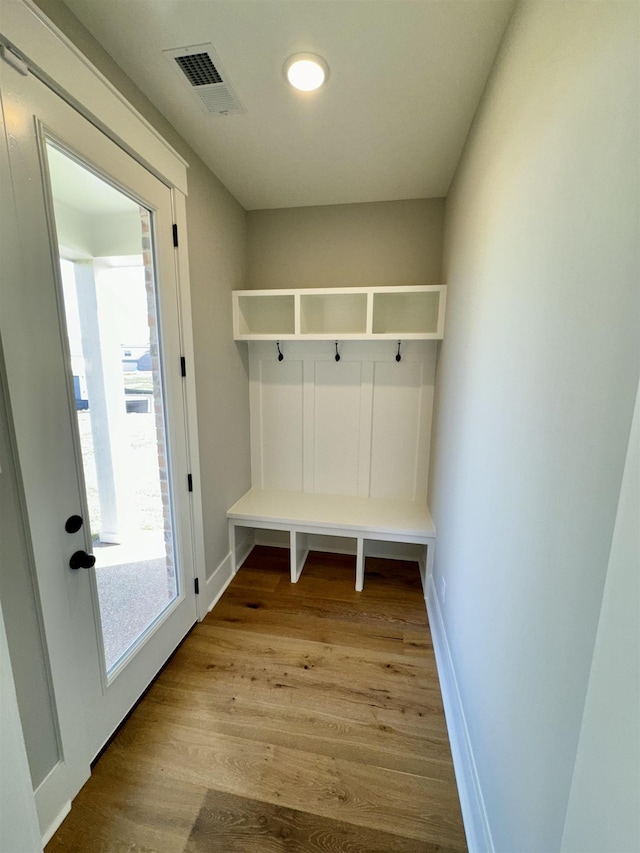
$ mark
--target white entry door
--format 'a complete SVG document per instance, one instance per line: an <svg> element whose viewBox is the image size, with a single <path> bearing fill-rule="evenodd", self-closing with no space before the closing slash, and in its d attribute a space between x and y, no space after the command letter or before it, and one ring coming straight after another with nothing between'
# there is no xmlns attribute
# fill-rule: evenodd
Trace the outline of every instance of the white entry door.
<svg viewBox="0 0 640 853"><path fill-rule="evenodd" d="M15 220L15 242L7 247L17 274L3 280L0 295L0 334L5 355L6 374L27 512L57 720L60 759L35 794L42 823L47 824L77 792L92 760L196 620L190 486L171 190L40 81L0 61L2 81L4 212Z"/></svg>

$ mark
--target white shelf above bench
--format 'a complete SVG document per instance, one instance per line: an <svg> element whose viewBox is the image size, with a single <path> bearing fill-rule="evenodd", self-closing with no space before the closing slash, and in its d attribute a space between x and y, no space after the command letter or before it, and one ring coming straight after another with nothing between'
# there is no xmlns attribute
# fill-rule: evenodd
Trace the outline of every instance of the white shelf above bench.
<svg viewBox="0 0 640 853"><path fill-rule="evenodd" d="M427 546L426 558L427 574L431 572L435 539L435 529L427 505L419 502L272 490L251 489L228 510L230 546L233 572L237 571L236 560L236 526L288 531L290 535L291 581L298 582L308 553L307 538L309 534L318 534L353 537L357 540L356 577L356 590L361 591L364 583L365 540L415 543Z"/></svg>
<svg viewBox="0 0 640 853"><path fill-rule="evenodd" d="M423 285L422 286L267 290L242 290L233 292L234 339L239 340L327 340L442 339L444 331L446 285Z"/></svg>

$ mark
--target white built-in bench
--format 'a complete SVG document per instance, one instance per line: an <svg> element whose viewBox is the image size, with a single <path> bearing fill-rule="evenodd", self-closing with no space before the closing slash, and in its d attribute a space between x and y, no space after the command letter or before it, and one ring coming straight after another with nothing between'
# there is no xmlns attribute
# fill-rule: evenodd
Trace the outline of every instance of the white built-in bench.
<svg viewBox="0 0 640 853"><path fill-rule="evenodd" d="M356 538L356 574L355 587L357 591L363 590L365 562L365 541L370 540L424 545L426 549L426 565L427 578L432 574L435 540L435 529L427 505L417 502L270 490L251 489L228 510L230 547L233 573L237 572L236 557L236 527L243 527L287 531L290 535L290 560L291 582L299 581L308 552L308 534L315 534Z"/></svg>

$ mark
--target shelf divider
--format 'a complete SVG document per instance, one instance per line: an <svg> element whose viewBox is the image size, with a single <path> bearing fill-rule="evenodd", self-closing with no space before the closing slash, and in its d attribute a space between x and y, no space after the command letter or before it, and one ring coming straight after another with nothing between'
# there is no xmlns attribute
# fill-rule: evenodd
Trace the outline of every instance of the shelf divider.
<svg viewBox="0 0 640 853"><path fill-rule="evenodd" d="M299 291L294 294L294 335L301 335L301 295Z"/></svg>
<svg viewBox="0 0 640 853"><path fill-rule="evenodd" d="M367 294L367 305L366 328L366 334L371 336L373 329L373 320L374 298L374 292L370 290Z"/></svg>

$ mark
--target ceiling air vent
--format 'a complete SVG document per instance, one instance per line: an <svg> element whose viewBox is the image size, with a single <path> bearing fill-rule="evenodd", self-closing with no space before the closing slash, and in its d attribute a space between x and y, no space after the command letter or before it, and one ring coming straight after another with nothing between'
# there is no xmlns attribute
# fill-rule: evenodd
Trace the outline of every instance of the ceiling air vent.
<svg viewBox="0 0 640 853"><path fill-rule="evenodd" d="M191 92L198 97L199 101L207 111L225 115L245 112L231 85L212 44L209 43L162 51L183 80L188 84Z"/></svg>
<svg viewBox="0 0 640 853"><path fill-rule="evenodd" d="M212 61L208 53L196 53L186 56L176 56L174 58L190 82L192 86L200 86L210 84L217 84L223 82L222 78Z"/></svg>

